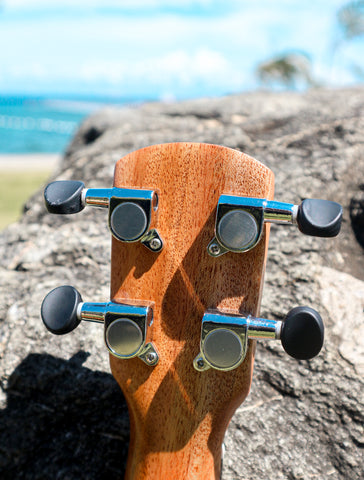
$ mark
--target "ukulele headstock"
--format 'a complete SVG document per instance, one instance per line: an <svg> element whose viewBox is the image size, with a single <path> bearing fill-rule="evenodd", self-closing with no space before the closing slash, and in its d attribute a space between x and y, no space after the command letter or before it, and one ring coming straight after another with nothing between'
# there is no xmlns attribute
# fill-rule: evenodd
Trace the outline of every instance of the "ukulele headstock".
<svg viewBox="0 0 364 480"><path fill-rule="evenodd" d="M89 204L109 208L109 225L112 235L111 282L111 301L103 304L85 303L73 287L61 287L50 293L43 302L42 317L47 327L54 333L65 333L76 327L80 320L97 321L104 324L105 341L110 351L111 369L127 400L131 423L131 435L126 479L218 479L221 467L221 444L231 416L250 391L256 338L280 338L286 351L297 358L310 358L320 351L323 340L323 324L318 313L307 307L299 307L288 314L286 322L277 322L258 318L268 243L270 222L296 223L303 232L312 235L333 236L340 226L341 210L333 201L320 206L325 215L317 217L309 204L302 207L273 201L274 174L261 163L240 152L220 146L192 143L176 143L151 146L126 155L116 163L113 189L86 189L80 181L63 188L60 181L49 185L45 193L47 208L53 213L76 213Z"/></svg>
<svg viewBox="0 0 364 480"><path fill-rule="evenodd" d="M216 208L220 195L224 193L273 198L273 174L260 163L241 153L218 146L180 143L146 148L121 159L116 165L114 186L128 185L138 188L157 188L159 192L158 215L158 230L164 242L164 249L156 255L136 244L128 247L112 239L111 299L116 302L125 302L129 299L154 300L154 321L152 327L152 342L158 352L159 364L151 369L137 359L132 360L128 366L114 358L110 358L112 371L126 397L139 437L132 440L132 462L128 467L129 478L138 478L144 469L153 478L189 478L194 470L198 478L218 478L221 445L225 431L232 414L248 393L252 374L254 347L252 341L241 365L230 373L212 369L201 372L195 369L194 360L199 355L202 317L208 309L258 314L268 237L268 227L257 249L246 256L233 254L215 258L210 255L207 248L215 230ZM191 455L191 461L186 464L186 455Z"/></svg>

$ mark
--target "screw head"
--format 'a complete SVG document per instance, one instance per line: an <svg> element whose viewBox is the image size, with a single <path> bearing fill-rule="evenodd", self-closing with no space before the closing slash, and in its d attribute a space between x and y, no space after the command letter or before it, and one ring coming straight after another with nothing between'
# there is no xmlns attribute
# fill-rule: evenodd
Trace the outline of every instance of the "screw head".
<svg viewBox="0 0 364 480"><path fill-rule="evenodd" d="M209 253L212 255L218 255L220 252L220 247L217 243L213 243L209 245Z"/></svg>
<svg viewBox="0 0 364 480"><path fill-rule="evenodd" d="M156 250L160 249L160 248L162 244L161 240L158 238L153 238L149 243L151 249Z"/></svg>
<svg viewBox="0 0 364 480"><path fill-rule="evenodd" d="M204 369L205 364L203 359L201 358L199 358L196 363L197 363L197 366L202 369L203 367Z"/></svg>
<svg viewBox="0 0 364 480"><path fill-rule="evenodd" d="M148 352L145 357L146 361L150 364L154 364L156 362L157 358L157 354L154 352Z"/></svg>

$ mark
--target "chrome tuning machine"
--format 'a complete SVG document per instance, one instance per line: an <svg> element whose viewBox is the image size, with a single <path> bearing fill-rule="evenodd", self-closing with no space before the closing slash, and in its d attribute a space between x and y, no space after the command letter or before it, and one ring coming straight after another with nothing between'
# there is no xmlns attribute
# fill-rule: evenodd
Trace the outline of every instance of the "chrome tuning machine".
<svg viewBox="0 0 364 480"><path fill-rule="evenodd" d="M256 198L221 195L218 202L215 227L215 236L208 246L208 252L212 257L217 257L229 251L239 253L251 250L259 241L263 232L263 226L265 222L285 224L296 224L301 232L307 235L322 237L334 237L339 233L342 219L342 208L340 204L332 201L316 199L307 199L298 205Z"/></svg>
<svg viewBox="0 0 364 480"><path fill-rule="evenodd" d="M59 335L68 333L75 329L82 320L100 323L104 323L104 335L105 343L111 354L120 359L127 359L138 357L148 365L153 366L157 364L159 359L157 351L149 340L148 329L153 319L153 309L149 306L137 306L112 302L102 303L93 303L83 302L81 295L74 287L66 285L55 288L42 301L41 312L42 320L46 327L51 333Z"/></svg>
<svg viewBox="0 0 364 480"><path fill-rule="evenodd" d="M295 359L311 359L319 353L323 345L324 337L324 327L321 317L318 312L309 307L294 307L287 315L284 321L277 321L254 317L250 315L245 316L239 315L225 314L221 312L206 312L202 320L200 347L200 352L193 362L195 370L202 371L212 368L223 371L227 371L237 368L245 358L249 339L280 339L284 350Z"/></svg>
<svg viewBox="0 0 364 480"><path fill-rule="evenodd" d="M109 209L109 227L113 236L120 241L130 243L139 241L152 251L159 252L163 247L163 242L157 231L153 226L158 205L158 196L156 191L149 190L122 188L85 188L84 182L69 180L67 181L54 181L47 186L44 193L46 207L49 212L55 214L73 214L81 211L88 205Z"/></svg>

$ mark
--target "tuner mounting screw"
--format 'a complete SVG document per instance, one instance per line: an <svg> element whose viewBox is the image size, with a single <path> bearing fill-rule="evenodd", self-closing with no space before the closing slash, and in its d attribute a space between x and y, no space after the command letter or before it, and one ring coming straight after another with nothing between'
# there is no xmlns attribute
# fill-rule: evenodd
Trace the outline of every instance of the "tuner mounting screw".
<svg viewBox="0 0 364 480"><path fill-rule="evenodd" d="M150 248L154 250L157 250L161 248L162 243L160 239L158 238L153 238L149 243Z"/></svg>
<svg viewBox="0 0 364 480"><path fill-rule="evenodd" d="M202 369L205 367L205 363L203 359L201 358L199 358L196 363L199 368Z"/></svg>
<svg viewBox="0 0 364 480"><path fill-rule="evenodd" d="M211 243L208 248L209 248L209 253L214 256L219 255L220 251L220 246L216 243Z"/></svg>
<svg viewBox="0 0 364 480"><path fill-rule="evenodd" d="M145 355L145 359L147 363L151 365L155 364L158 358L157 354L154 352L150 351Z"/></svg>

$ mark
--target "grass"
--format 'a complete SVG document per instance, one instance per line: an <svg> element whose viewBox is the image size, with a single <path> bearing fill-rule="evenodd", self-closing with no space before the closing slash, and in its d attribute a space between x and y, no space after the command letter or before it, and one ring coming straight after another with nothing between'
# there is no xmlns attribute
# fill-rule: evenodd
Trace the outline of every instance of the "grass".
<svg viewBox="0 0 364 480"><path fill-rule="evenodd" d="M33 171L15 170L0 171L0 230L1 230L8 225L18 220L22 212L24 204L32 194L44 185L51 172L50 170L44 169L46 170Z"/></svg>

